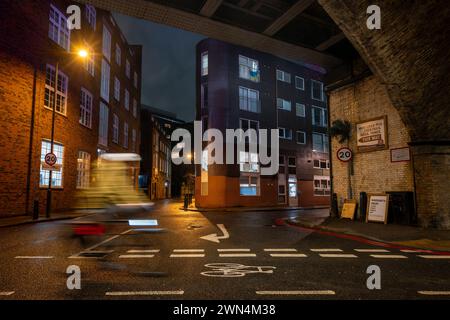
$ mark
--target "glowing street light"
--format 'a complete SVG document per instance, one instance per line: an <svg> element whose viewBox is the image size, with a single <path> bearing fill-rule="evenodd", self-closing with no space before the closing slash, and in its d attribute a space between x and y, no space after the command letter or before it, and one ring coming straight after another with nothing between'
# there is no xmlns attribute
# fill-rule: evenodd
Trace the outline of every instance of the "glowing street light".
<svg viewBox="0 0 450 320"><path fill-rule="evenodd" d="M87 50L83 49L81 49L78 51L78 55L82 58L87 58L89 54Z"/></svg>

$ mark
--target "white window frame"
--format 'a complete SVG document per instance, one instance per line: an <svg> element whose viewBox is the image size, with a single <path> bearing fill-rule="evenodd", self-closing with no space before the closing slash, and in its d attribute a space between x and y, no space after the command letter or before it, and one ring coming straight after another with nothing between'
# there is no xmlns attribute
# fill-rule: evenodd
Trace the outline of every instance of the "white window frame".
<svg viewBox="0 0 450 320"><path fill-rule="evenodd" d="M285 82L290 84L291 82L291 77L290 73L288 73L282 70L278 69L276 71L276 79L279 81Z"/></svg>
<svg viewBox="0 0 450 320"><path fill-rule="evenodd" d="M239 55L239 76L241 79L245 79L254 82L259 83L260 81L260 76L259 61L242 55ZM256 76L252 78L251 71L256 72Z"/></svg>
<svg viewBox="0 0 450 320"><path fill-rule="evenodd" d="M238 95L239 93L239 106L240 110L242 110L256 113L260 113L260 108L259 91L248 88L241 86L239 86ZM251 100L255 100L256 104L256 110L250 109L252 105L251 102L254 102ZM256 95L256 99L254 99L250 98L250 93L254 94ZM244 95L241 95L241 92L244 92Z"/></svg>
<svg viewBox="0 0 450 320"><path fill-rule="evenodd" d="M331 185L330 176L317 176L315 174L313 180L314 196L325 196L329 197L331 192ZM319 186L317 187L316 185L316 181L319 181ZM325 182L325 187L324 184L324 180Z"/></svg>
<svg viewBox="0 0 450 320"><path fill-rule="evenodd" d="M313 105L311 108L311 111L312 125L315 126L326 128L328 125L328 112L327 108L317 106ZM315 123L315 113L318 112L320 113L320 123Z"/></svg>
<svg viewBox="0 0 450 320"><path fill-rule="evenodd" d="M261 192L261 178L259 173L255 173L241 172L239 179L239 182L240 196L247 197L251 197L260 196ZM243 187L250 188L256 188L256 194L242 194L241 190ZM241 182L242 179L247 179L248 183L243 185ZM252 179L256 179L256 187L253 187L252 180Z"/></svg>
<svg viewBox="0 0 450 320"><path fill-rule="evenodd" d="M111 51L112 37L111 32L106 25L105 23L103 26L102 46L102 52L104 56L107 60L109 62L111 62Z"/></svg>
<svg viewBox="0 0 450 320"><path fill-rule="evenodd" d="M92 128L92 124L93 104L93 95L86 89L82 87L81 89L80 104L80 118L79 123L84 126L90 128Z"/></svg>
<svg viewBox="0 0 450 320"><path fill-rule="evenodd" d="M79 189L84 189L89 188L90 184L90 172L91 156L88 152L82 151L78 151L77 172L77 179L76 188Z"/></svg>
<svg viewBox="0 0 450 320"><path fill-rule="evenodd" d="M57 159L56 165L60 166L60 171L52 171L52 188L63 188L64 177L63 175L64 153L64 145L60 143L54 142L53 145L53 153L56 155ZM51 152L51 141L46 139L41 140L41 157L40 174L40 178L39 182L41 188L48 187L49 183L49 179L50 171L42 168L45 163L45 155Z"/></svg>
<svg viewBox="0 0 450 320"><path fill-rule="evenodd" d="M313 152L326 153L328 153L329 152L328 147L329 149L328 136L328 135L323 133L313 132L312 135L312 142ZM314 142L314 137L316 136L321 136L321 140L322 148L321 150L318 150L313 147L315 147Z"/></svg>
<svg viewBox="0 0 450 320"><path fill-rule="evenodd" d="M102 63L101 82L101 97L108 103L109 103L110 96L109 98L110 93L110 73L111 69L109 63L104 59L102 59Z"/></svg>
<svg viewBox="0 0 450 320"><path fill-rule="evenodd" d="M296 140L297 144L305 145L306 143L306 133L305 131L297 130L296 133ZM298 135L299 133L303 134L303 141L305 142L299 142Z"/></svg>
<svg viewBox="0 0 450 320"><path fill-rule="evenodd" d="M60 11L52 4L50 4L49 23L49 28L48 35L50 39L69 52L70 50L70 39L71 33L69 28L68 28L66 16Z"/></svg>
<svg viewBox="0 0 450 320"><path fill-rule="evenodd" d="M209 72L209 58L208 51L206 51L201 54L201 76L207 76Z"/></svg>
<svg viewBox="0 0 450 320"><path fill-rule="evenodd" d="M327 171L330 167L330 162L329 160L321 159L314 159L313 162L313 168L316 169L320 169L324 170L327 169ZM315 163L317 161L319 162L319 166L316 166ZM325 167L323 168L322 169L322 164L325 164Z"/></svg>
<svg viewBox="0 0 450 320"><path fill-rule="evenodd" d="M290 111L291 111L292 106L292 102L288 100L286 100L282 98L277 98L277 108L281 110Z"/></svg>
<svg viewBox="0 0 450 320"><path fill-rule="evenodd" d="M113 133L112 142L118 144L119 142L119 134L120 122L119 118L117 114L113 114Z"/></svg>
<svg viewBox="0 0 450 320"><path fill-rule="evenodd" d="M324 101L324 96L323 83L319 81L311 79L311 97L313 100L320 101ZM320 98L318 98L314 97L314 84L319 84L321 89L320 92Z"/></svg>
<svg viewBox="0 0 450 320"><path fill-rule="evenodd" d="M53 110L53 96L55 93L55 86L56 88L55 111L62 115L66 115L67 111L67 104L68 92L69 78L60 70L58 70L58 83L62 83L59 89L56 83L56 70L53 65L47 64L46 67L45 95L44 96L44 107L48 109ZM49 72L50 70L50 79L48 79ZM47 98L48 96L48 102L46 102Z"/></svg>
<svg viewBox="0 0 450 320"><path fill-rule="evenodd" d="M114 97L116 101L120 102L120 82L118 78L116 76L114 79Z"/></svg>
<svg viewBox="0 0 450 320"><path fill-rule="evenodd" d="M104 146L107 147L108 145L108 137L109 117L109 110L108 106L104 103L100 102L99 123L99 144Z"/></svg>
<svg viewBox="0 0 450 320"><path fill-rule="evenodd" d="M288 140L292 140L292 129L285 128L283 127L279 127L279 132L283 131L283 134L280 133L279 136L279 138ZM288 132L290 133L288 137L286 134Z"/></svg>
<svg viewBox="0 0 450 320"><path fill-rule="evenodd" d="M296 104L296 116L299 117L304 117L302 118L306 117L306 108L305 104L297 103Z"/></svg>
<svg viewBox="0 0 450 320"><path fill-rule="evenodd" d="M86 18L89 24L93 29L95 32L96 28L96 10L94 6L87 4L86 4L85 8Z"/></svg>
<svg viewBox="0 0 450 320"><path fill-rule="evenodd" d="M303 90L304 92L305 88L305 82L304 78L299 76L295 76L295 88L299 90ZM297 86L299 80L300 82L301 80L302 86Z"/></svg>
<svg viewBox="0 0 450 320"><path fill-rule="evenodd" d="M124 125L124 131L123 142L123 146L124 148L128 148L129 144L129 126L127 122L125 122Z"/></svg>

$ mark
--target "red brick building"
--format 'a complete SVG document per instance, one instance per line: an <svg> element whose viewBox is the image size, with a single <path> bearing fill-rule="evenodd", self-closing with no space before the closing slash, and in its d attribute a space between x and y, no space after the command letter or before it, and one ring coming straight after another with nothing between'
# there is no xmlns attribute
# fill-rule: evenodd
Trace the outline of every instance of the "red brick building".
<svg viewBox="0 0 450 320"><path fill-rule="evenodd" d="M73 3L66 1L21 1L7 0L0 3L0 124L0 216L20 215L31 212L34 199L39 201L41 215L46 208L46 196L49 180L49 171L42 168L45 153L50 152L53 105L53 95L55 91L55 68L59 66L55 113L54 152L58 159L57 166L60 170L52 173L52 210L60 210L72 207L74 192L90 185L90 169L101 152L138 152L140 140L140 123L139 119L142 47L129 45L110 13L87 5L79 5L81 12L81 30L68 30L66 8ZM89 50L89 57L84 59L75 54L81 48Z"/></svg>

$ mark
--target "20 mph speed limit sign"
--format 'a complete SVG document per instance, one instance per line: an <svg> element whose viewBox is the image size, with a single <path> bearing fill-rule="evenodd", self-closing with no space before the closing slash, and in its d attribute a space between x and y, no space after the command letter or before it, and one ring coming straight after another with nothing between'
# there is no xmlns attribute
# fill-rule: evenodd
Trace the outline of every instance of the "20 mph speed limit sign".
<svg viewBox="0 0 450 320"><path fill-rule="evenodd" d="M344 148L340 148L337 152L337 157L340 161L347 162L351 160L352 158L352 153L351 149L350 149L346 147L342 147Z"/></svg>
<svg viewBox="0 0 450 320"><path fill-rule="evenodd" d="M50 166L54 166L56 164L57 160L57 158L55 154L51 153L47 153L45 156L45 163Z"/></svg>

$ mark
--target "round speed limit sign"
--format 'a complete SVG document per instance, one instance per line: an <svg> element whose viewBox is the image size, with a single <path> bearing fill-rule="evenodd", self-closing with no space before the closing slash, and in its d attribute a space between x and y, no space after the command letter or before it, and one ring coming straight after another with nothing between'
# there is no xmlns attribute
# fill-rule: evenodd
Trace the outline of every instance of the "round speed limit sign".
<svg viewBox="0 0 450 320"><path fill-rule="evenodd" d="M55 154L51 153L47 153L45 157L45 163L50 166L52 166L56 164L57 160L57 158Z"/></svg>
<svg viewBox="0 0 450 320"><path fill-rule="evenodd" d="M352 158L352 153L351 149L350 149L346 147L342 147L344 148L340 148L337 152L337 157L340 161L345 162L347 162L351 160Z"/></svg>

